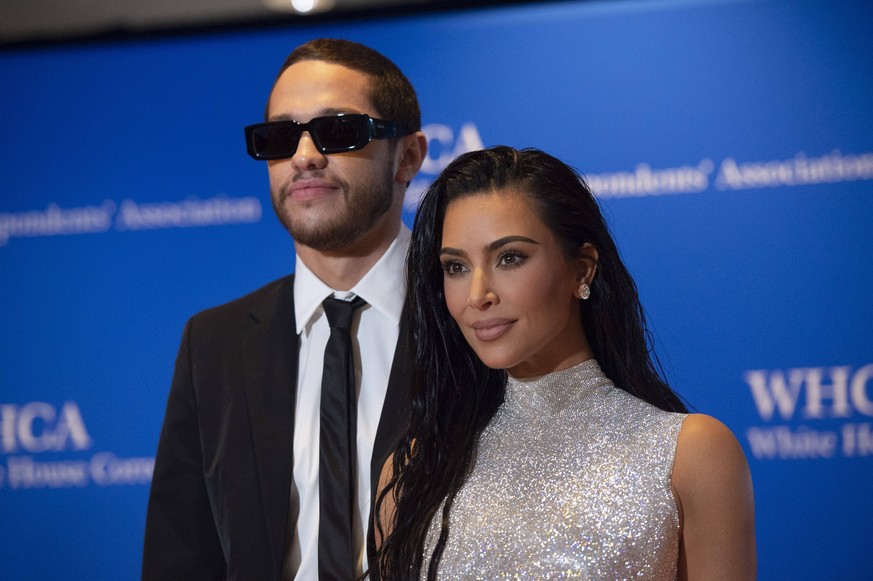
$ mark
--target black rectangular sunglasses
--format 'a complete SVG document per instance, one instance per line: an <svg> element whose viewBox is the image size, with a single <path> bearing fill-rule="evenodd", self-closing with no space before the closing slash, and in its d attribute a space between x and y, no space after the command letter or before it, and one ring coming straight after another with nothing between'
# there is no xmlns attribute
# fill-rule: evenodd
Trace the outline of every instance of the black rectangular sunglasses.
<svg viewBox="0 0 873 581"><path fill-rule="evenodd" d="M307 131L317 149L323 154L329 154L345 152L361 149L374 139L383 139L407 135L411 132L385 120L370 117L365 114L339 114L335 115L316 117L304 124L291 120L274 121L256 124L245 127L245 131L248 155L258 160L271 160L292 157L296 151L302 132Z"/></svg>

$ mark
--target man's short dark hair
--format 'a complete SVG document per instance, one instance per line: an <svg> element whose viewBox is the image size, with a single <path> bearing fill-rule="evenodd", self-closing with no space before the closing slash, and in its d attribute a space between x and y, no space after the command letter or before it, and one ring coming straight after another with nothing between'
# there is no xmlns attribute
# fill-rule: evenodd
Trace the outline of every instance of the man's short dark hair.
<svg viewBox="0 0 873 581"><path fill-rule="evenodd" d="M377 111L373 114L399 125L411 131L418 131L421 127L421 115L415 90L407 78L393 62L380 53L364 45L347 40L323 38L309 41L296 48L284 62L275 80L277 80L287 68L299 62L309 60L333 63L368 75L370 79L370 99Z"/></svg>

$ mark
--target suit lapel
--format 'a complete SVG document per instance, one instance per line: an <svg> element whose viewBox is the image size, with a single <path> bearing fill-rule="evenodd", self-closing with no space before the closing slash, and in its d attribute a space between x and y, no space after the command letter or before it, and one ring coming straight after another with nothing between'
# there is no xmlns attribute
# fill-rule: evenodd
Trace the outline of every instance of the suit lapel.
<svg viewBox="0 0 873 581"><path fill-rule="evenodd" d="M392 453L400 438L407 428L409 409L409 389L411 378L411 356L407 339L408 329L408 307L404 307L401 318L399 335L391 370L384 403L375 439L371 465L371 501L375 499L381 469L388 456ZM371 502L371 508L376 503Z"/></svg>
<svg viewBox="0 0 873 581"><path fill-rule="evenodd" d="M270 547L274 563L281 567L287 541L290 494L292 484L294 413L298 360L298 341L293 304L293 276L285 279L257 304L252 309L250 315L256 323L242 335L246 390L251 422L251 432L263 504L264 515L268 530Z"/></svg>
<svg viewBox="0 0 873 581"><path fill-rule="evenodd" d="M385 461L395 448L400 438L406 430L410 410L409 399L409 389L411 378L411 355L408 339L408 306L405 306L401 317L400 330L384 402L375 440L370 469L371 486L369 523L367 529L366 548L370 565L375 564L376 554L374 528L373 523L380 474Z"/></svg>

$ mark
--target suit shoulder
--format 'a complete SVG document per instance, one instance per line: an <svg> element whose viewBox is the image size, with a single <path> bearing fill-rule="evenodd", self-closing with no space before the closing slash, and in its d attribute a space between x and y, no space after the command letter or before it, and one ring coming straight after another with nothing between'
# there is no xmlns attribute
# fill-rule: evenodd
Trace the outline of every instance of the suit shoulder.
<svg viewBox="0 0 873 581"><path fill-rule="evenodd" d="M293 308L293 282L294 274L273 281L243 296L220 305L203 310L191 317L188 324L193 327L205 327L210 328L217 324L223 327L245 324L257 319L258 311L273 311L283 305Z"/></svg>

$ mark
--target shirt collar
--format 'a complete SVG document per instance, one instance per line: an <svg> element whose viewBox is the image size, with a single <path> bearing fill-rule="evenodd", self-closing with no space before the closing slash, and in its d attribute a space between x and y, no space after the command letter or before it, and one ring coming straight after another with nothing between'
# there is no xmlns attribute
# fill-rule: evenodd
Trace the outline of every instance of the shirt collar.
<svg viewBox="0 0 873 581"><path fill-rule="evenodd" d="M296 258L294 288L294 304L297 330L298 335L309 325L320 311L321 304L325 298L334 294L343 299L352 294L362 297L367 303L397 324L399 324L405 299L405 261L411 238L410 230L402 223L399 233L386 251L374 265L354 287L347 293L336 291L320 280L305 264L297 254Z"/></svg>

